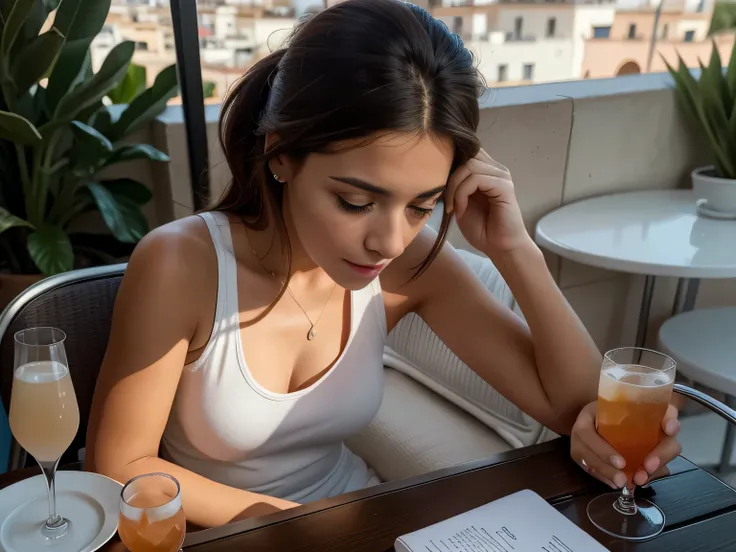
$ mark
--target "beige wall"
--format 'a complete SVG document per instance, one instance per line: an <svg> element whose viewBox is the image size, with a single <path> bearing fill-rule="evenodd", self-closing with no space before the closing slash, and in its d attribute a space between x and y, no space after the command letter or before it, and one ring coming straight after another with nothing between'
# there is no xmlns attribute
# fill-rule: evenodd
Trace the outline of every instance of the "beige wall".
<svg viewBox="0 0 736 552"><path fill-rule="evenodd" d="M620 191L654 188L672 188L689 184L687 175L692 167L707 163L707 157L697 148L679 114L669 80L661 74L607 80L570 82L511 89L496 90L483 104L479 134L485 149L494 157L511 169L524 218L531 233L542 215L564 204L587 197ZM643 281L641 277L586 267L547 254L550 270L601 349L633 342ZM160 222L192 213L191 198L186 161L186 146L180 112L170 108L153 126L152 140L172 155L172 164L157 167L151 177L157 186L156 213ZM217 107L209 106L207 111L213 198L227 185L229 174L216 140ZM736 280L703 281L697 306L736 304ZM676 283L673 279L658 278L649 339L671 310ZM464 241L456 228L449 237L456 246L463 247Z"/></svg>
<svg viewBox="0 0 736 552"><path fill-rule="evenodd" d="M619 70L626 64L632 62L638 66L640 72L646 72L646 66L649 55L650 43L645 40L597 40L593 39L586 42L586 47L582 67L582 76L591 78L608 77L618 74ZM699 59L707 64L712 50L712 45L710 41L686 43L658 41L655 47L655 53L652 59L651 72L661 72L667 70L663 58L671 65L677 66L679 54L688 67L697 68ZM724 65L729 61L734 42L734 34L719 34L715 38L718 49Z"/></svg>
<svg viewBox="0 0 736 552"><path fill-rule="evenodd" d="M668 40L679 41L684 40L685 30L695 30L695 41L702 41L706 39L707 33L709 27L711 14L707 13L662 12L658 25L658 35L661 36L664 25L668 24ZM650 38L653 32L655 15L653 11L617 11L611 29L610 38L614 40L623 40L628 38L630 24L636 25L636 38L645 40Z"/></svg>

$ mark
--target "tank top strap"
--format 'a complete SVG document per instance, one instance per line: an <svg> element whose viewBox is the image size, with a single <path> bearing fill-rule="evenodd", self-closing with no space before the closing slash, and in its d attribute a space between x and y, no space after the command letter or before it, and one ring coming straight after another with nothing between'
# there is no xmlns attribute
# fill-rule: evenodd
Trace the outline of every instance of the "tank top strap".
<svg viewBox="0 0 736 552"><path fill-rule="evenodd" d="M238 327L239 315L239 310L237 302L237 268L229 219L226 214L217 211L199 213L198 216L203 219L207 226L216 251L218 274L216 312L211 337L203 353L192 367L196 370L207 360L209 351L216 341L215 337L219 334L223 326L228 327Z"/></svg>

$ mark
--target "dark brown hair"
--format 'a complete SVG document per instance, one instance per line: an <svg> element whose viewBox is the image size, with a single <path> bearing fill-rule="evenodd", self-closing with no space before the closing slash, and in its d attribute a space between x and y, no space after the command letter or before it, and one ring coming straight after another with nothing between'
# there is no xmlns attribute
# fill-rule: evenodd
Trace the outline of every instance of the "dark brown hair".
<svg viewBox="0 0 736 552"><path fill-rule="evenodd" d="M476 155L480 148L476 134L479 118L478 98L484 88L472 56L458 36L420 7L397 0L347 0L299 23L284 48L270 54L250 68L224 102L220 123L220 140L233 176L229 187L214 209L232 212L242 218L249 229L260 230L270 225L269 212L275 213L280 232L286 232L281 214L283 187L268 170L268 159L283 154L298 160L313 152L328 152L335 142L374 136L378 133L403 132L429 133L452 139L454 147L453 169ZM416 275L420 274L436 256L446 236L451 218L445 211L437 240L429 256L419 265ZM265 152L265 136L272 133L280 139ZM291 262L286 239L287 258Z"/></svg>

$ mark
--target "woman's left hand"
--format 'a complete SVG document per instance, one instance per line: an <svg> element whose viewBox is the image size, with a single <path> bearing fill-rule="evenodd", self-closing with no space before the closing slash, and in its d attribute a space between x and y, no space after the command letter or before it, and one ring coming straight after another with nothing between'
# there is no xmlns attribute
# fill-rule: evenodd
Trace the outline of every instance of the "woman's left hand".
<svg viewBox="0 0 736 552"><path fill-rule="evenodd" d="M592 402L582 409L573 428L571 435L571 456L586 472L615 489L622 488L627 480L622 470L625 466L625 461L598 433L595 426L595 419L597 411L597 402ZM676 439L680 429L677 409L670 404L660 427L665 436L645 460L634 476L634 483L640 487L650 481L670 474L666 465L680 454L682 448Z"/></svg>
<svg viewBox="0 0 736 552"><path fill-rule="evenodd" d="M508 252L530 241L515 195L513 183L508 169L490 157L482 148L476 157L456 169L450 177L445 195L445 207L448 212L454 212L462 234L471 245L491 257Z"/></svg>

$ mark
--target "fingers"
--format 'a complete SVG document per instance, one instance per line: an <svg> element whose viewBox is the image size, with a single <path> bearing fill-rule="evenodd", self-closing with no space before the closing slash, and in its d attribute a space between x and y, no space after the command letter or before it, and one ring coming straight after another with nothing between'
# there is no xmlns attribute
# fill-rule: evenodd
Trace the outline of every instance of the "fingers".
<svg viewBox="0 0 736 552"><path fill-rule="evenodd" d="M640 470L635 474L634 479L634 483L639 486L645 486L653 481L670 475L670 470L666 465L661 467L652 474L650 476L645 470Z"/></svg>
<svg viewBox="0 0 736 552"><path fill-rule="evenodd" d="M680 423L678 419L678 409L672 404L670 404L666 412L662 422L662 430L670 437L674 437L679 433L680 427Z"/></svg>
<svg viewBox="0 0 736 552"><path fill-rule="evenodd" d="M596 403L591 403L583 409L577 419L572 431L573 435L591 449L594 454L608 464L620 470L625 467L625 460L617 453L613 447L599 435L595 427L595 413L597 409Z"/></svg>
<svg viewBox="0 0 736 552"><path fill-rule="evenodd" d="M495 188L499 190L498 198L501 196L500 189L504 186L508 185L507 181L501 178L492 176L487 176L481 181L475 180L468 178L459 185L454 194L454 203L453 207L455 215L458 219L462 217L467 208L469 200L473 193L479 191L487 194Z"/></svg>
<svg viewBox="0 0 736 552"><path fill-rule="evenodd" d="M659 468L664 466L678 456L681 452L681 444L673 437L665 437L647 457L644 462L643 467L649 475L654 474Z"/></svg>
<svg viewBox="0 0 736 552"><path fill-rule="evenodd" d="M618 489L622 487L626 484L626 477L623 473L600 458L588 447L584 443L577 441L571 452L573 459L586 471L591 475L614 489Z"/></svg>
<svg viewBox="0 0 736 552"><path fill-rule="evenodd" d="M476 158L480 159L484 161L489 164L502 169L508 173L508 169L491 157L485 150L481 148Z"/></svg>
<svg viewBox="0 0 736 552"><path fill-rule="evenodd" d="M595 416L598 405L594 402L583 408L572 430L572 447L571 454L578 463L582 464L583 459L588 466L588 471L599 479L616 488L620 488L626 484L626 475L621 471L625 466L625 461L597 432L595 428Z"/></svg>
<svg viewBox="0 0 736 552"><path fill-rule="evenodd" d="M477 158L474 158L456 169L450 177L444 195L445 210L449 213L454 211L457 212L456 205L456 194L459 187L473 175L481 175L510 180L510 175L506 169L496 163L492 164L483 161Z"/></svg>
<svg viewBox="0 0 736 552"><path fill-rule="evenodd" d="M647 457L644 462L643 469L638 470L634 477L634 482L638 485L643 485L652 480L669 474L669 470L666 465L681 453L681 446L675 438L680 430L680 424L677 418L678 412L676 406L670 405L662 421L662 429L668 437L663 439Z"/></svg>

